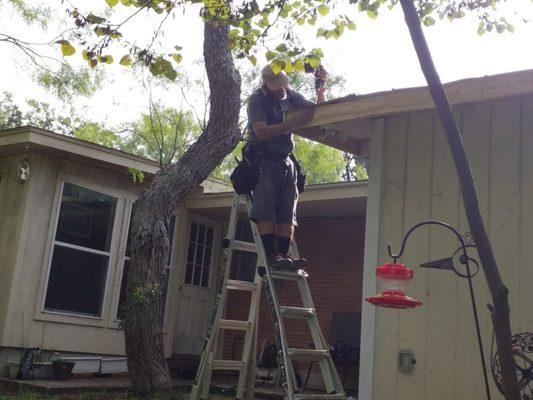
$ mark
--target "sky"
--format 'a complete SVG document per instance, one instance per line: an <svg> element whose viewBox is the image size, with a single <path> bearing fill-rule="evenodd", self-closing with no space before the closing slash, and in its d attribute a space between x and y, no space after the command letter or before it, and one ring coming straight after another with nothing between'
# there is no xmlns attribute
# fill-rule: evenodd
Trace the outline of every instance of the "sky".
<svg viewBox="0 0 533 400"><path fill-rule="evenodd" d="M399 5L392 10L383 10L375 21L352 9L336 10L351 15L357 24L357 31L348 31L338 40L315 39L314 30L308 29L298 30L303 45L307 47L321 47L325 55L324 62L327 70L346 79L345 94L362 94L408 87L426 85L423 77ZM533 68L533 53L532 49L533 23L515 23L515 33L477 35L477 20L466 18L455 22L442 21L424 29L436 66L443 81L448 82L455 80ZM144 71L132 72L117 64L105 67L106 78L103 89L89 99L78 99L73 105L76 111L89 119L113 125L129 121L141 112L145 111L149 101L146 90L142 85ZM169 49L176 45L182 46L184 59L182 67L191 77L201 79L204 73L200 60L202 55L202 24L195 9L185 14L180 14L165 24L163 42ZM14 93L16 102L23 103L25 99L34 98L50 102L60 109L66 106L37 86L31 79L31 68L18 50L0 42L0 54L3 58L0 90ZM54 10L54 21L46 34L36 27L28 27L12 13L0 11L0 32L9 32L15 36L38 42L51 38L62 28L71 26L64 9L70 4L85 12L99 4L105 5L104 1L71 0L63 3L59 0L51 0L47 2ZM153 89L154 99L172 107L186 107L190 104L201 109L202 93L185 90L185 99L178 85L159 82ZM141 43L157 21L140 14L138 18L124 28L125 37ZM533 2L529 0L513 0L506 3L509 15L516 9L524 18L533 18ZM58 46L51 48L40 48L43 53L60 58ZM116 61L125 53L124 49L116 48L110 50ZM74 65L84 65L79 54L69 58ZM126 15L128 9L118 6L116 16ZM242 70L251 66L242 62L238 67ZM266 62L259 56L259 63Z"/></svg>

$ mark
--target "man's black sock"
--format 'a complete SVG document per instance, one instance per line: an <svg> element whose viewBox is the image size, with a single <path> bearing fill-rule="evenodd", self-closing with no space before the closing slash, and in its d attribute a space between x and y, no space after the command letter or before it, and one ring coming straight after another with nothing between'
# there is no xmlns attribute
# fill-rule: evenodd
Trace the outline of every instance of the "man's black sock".
<svg viewBox="0 0 533 400"><path fill-rule="evenodd" d="M274 242L275 236L274 234L264 234L260 236L262 237L261 238L265 251L267 257L270 257L276 253L275 244Z"/></svg>
<svg viewBox="0 0 533 400"><path fill-rule="evenodd" d="M291 240L291 238L289 237L279 237L278 235L277 239L278 249L281 254L284 255L288 254L290 246Z"/></svg>

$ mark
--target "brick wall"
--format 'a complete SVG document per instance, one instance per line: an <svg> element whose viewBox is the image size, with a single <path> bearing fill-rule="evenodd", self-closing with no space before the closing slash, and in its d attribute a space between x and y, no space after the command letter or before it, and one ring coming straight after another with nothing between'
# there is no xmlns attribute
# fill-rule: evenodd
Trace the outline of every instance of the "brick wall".
<svg viewBox="0 0 533 400"><path fill-rule="evenodd" d="M342 218L310 218L301 220L296 236L301 254L309 260L310 264L306 270L309 275L308 281L322 330L329 344L333 341L330 336L333 314L337 312L360 312L361 308L362 277L365 221L365 217L344 217ZM311 340L307 322L303 320L286 320L285 324L290 347L307 348ZM226 318L242 320L247 319L250 295L241 292L229 291ZM264 341L275 342L271 317L263 291L260 308L258 345L259 349ZM227 359L240 359L242 347L242 332L225 331L224 335L223 357ZM283 282L277 288L280 305L300 305L296 284L291 282ZM352 368L345 382L345 387L354 387L355 374ZM307 364L298 365L298 369L304 380L307 373ZM314 373L319 368L313 368Z"/></svg>

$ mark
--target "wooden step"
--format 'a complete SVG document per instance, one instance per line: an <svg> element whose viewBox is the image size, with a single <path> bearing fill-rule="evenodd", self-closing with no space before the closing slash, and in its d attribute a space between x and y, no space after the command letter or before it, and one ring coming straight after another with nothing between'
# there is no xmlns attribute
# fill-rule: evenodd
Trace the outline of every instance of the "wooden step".
<svg viewBox="0 0 533 400"><path fill-rule="evenodd" d="M219 324L219 328L221 329L236 330L244 330L246 331L249 327L251 322L247 321L235 320L224 319L220 319Z"/></svg>
<svg viewBox="0 0 533 400"><path fill-rule="evenodd" d="M333 399L346 400L347 398L346 394L295 394L294 397L295 400L326 400Z"/></svg>
<svg viewBox="0 0 533 400"><path fill-rule="evenodd" d="M291 358L303 359L317 361L330 357L330 353L329 350L302 349L289 348L288 353Z"/></svg>
<svg viewBox="0 0 533 400"><path fill-rule="evenodd" d="M239 371L243 370L245 363L241 361L237 360L214 360L213 363L213 370Z"/></svg>
<svg viewBox="0 0 533 400"><path fill-rule="evenodd" d="M237 280L228 279L227 284L227 289L234 290L249 291L254 292L257 288L257 284L256 284L252 282Z"/></svg>
<svg viewBox="0 0 533 400"><path fill-rule="evenodd" d="M285 317L297 319L304 319L316 316L315 308L291 307L293 306L280 306L280 310L281 314Z"/></svg>

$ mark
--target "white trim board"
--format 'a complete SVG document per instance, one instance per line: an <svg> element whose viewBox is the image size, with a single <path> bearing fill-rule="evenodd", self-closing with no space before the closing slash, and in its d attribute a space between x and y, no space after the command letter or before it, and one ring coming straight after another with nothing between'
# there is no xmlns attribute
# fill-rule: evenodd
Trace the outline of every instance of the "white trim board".
<svg viewBox="0 0 533 400"><path fill-rule="evenodd" d="M370 160L365 239L362 298L361 342L360 347L359 384L358 400L373 400L374 363L375 357L375 307L364 300L365 298L376 294L377 286L375 271L378 262L379 242L380 208L382 182L382 154L384 130L384 118L373 120L373 137L371 145L371 156Z"/></svg>

